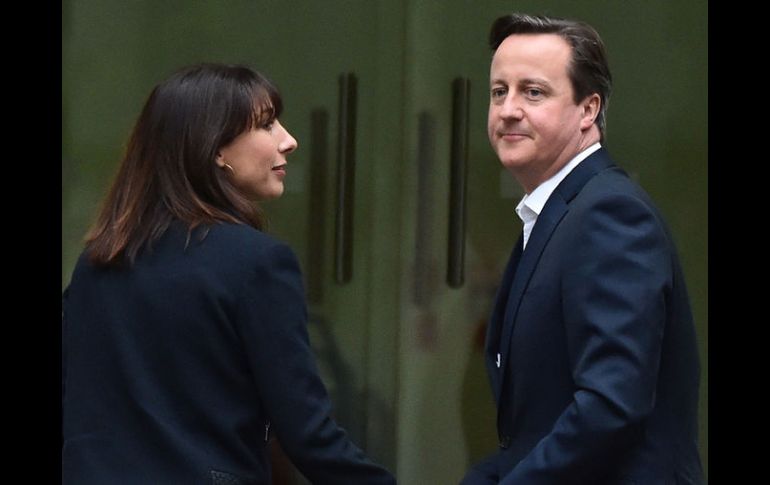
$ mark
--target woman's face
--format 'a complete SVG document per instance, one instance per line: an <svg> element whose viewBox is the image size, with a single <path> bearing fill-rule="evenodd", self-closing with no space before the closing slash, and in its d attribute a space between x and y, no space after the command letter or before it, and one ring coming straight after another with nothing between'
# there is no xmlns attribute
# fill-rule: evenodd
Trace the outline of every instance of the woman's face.
<svg viewBox="0 0 770 485"><path fill-rule="evenodd" d="M283 180L286 175L286 155L296 149L298 143L276 119L271 122L253 129L240 135L227 145L221 148L216 160L217 165L226 171L237 188L250 198L258 201L273 199L282 195L284 189Z"/></svg>

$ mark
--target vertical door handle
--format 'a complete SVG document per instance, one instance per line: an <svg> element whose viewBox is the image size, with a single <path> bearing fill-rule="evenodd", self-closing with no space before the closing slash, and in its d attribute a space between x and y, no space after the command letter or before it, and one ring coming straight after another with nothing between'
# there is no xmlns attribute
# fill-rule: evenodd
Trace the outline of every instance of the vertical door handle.
<svg viewBox="0 0 770 485"><path fill-rule="evenodd" d="M335 227L335 281L340 284L348 282L352 278L353 223L355 164L356 109L357 99L357 79L353 73L347 73L339 76L339 100L337 182Z"/></svg>
<svg viewBox="0 0 770 485"><path fill-rule="evenodd" d="M323 296L323 270L325 258L325 247L324 240L327 224L326 198L327 176L329 166L328 159L328 113L326 109L318 108L311 111L309 199L309 205L308 209L309 219L307 228L308 232L308 265L306 273L307 279L307 294L308 302L314 304L320 304Z"/></svg>
<svg viewBox="0 0 770 485"><path fill-rule="evenodd" d="M450 156L449 218L447 282L452 289L462 287L464 280L465 237L466 223L466 196L469 112L470 82L469 78L455 78L452 85L453 98L452 113L452 126Z"/></svg>
<svg viewBox="0 0 770 485"><path fill-rule="evenodd" d="M435 286L431 284L436 275L434 260L433 230L432 226L435 210L432 203L432 197L436 183L435 151L436 125L435 117L427 111L421 111L418 116L417 157L416 163L417 173L416 210L414 277L414 288L412 294L414 304L422 309L430 306Z"/></svg>

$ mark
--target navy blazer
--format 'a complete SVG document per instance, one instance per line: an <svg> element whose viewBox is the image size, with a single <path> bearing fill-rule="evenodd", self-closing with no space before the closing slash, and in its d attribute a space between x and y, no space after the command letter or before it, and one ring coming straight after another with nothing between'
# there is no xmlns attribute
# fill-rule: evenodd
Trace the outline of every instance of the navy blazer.
<svg viewBox="0 0 770 485"><path fill-rule="evenodd" d="M142 251L131 269L96 269L81 255L63 299L63 411L62 484L269 484L271 477L267 445L273 432L290 459L313 484L395 484L390 472L369 460L332 418L332 405L319 375L308 338L304 289L297 260L288 246L246 225L215 224L202 240L198 229L188 241L186 227L176 221L149 251Z"/></svg>
<svg viewBox="0 0 770 485"><path fill-rule="evenodd" d="M703 484L702 470L696 444L699 367L693 321L684 280L672 238L649 196L613 163L603 148L583 160L555 189L538 218L524 252L519 238L504 275L489 323L484 355L498 412L499 451L475 467L465 476L464 484L491 483L536 485L603 484Z"/></svg>

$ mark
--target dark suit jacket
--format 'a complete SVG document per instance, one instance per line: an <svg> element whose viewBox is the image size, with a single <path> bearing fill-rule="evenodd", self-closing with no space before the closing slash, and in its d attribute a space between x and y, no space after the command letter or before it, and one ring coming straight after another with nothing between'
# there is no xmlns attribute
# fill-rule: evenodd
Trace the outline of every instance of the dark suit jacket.
<svg viewBox="0 0 770 485"><path fill-rule="evenodd" d="M266 484L271 482L266 435L275 433L284 451L308 479L317 484L393 484L395 479L386 470L368 460L330 416L333 409L319 375L308 339L303 289L299 266L290 248L253 228L226 223L213 226L202 241L196 230L186 247L187 230L175 222L151 250L142 252L131 270L98 269L81 256L63 300L63 413L62 484Z"/></svg>
<svg viewBox="0 0 770 485"><path fill-rule="evenodd" d="M699 367L693 322L684 280L673 242L658 211L643 190L614 165L603 148L582 161L555 189L538 218L524 252L520 238L504 274L488 328L485 357L498 412L499 452L474 467L462 482L545 485L630 483L637 484L703 483L702 472L696 446Z"/></svg>

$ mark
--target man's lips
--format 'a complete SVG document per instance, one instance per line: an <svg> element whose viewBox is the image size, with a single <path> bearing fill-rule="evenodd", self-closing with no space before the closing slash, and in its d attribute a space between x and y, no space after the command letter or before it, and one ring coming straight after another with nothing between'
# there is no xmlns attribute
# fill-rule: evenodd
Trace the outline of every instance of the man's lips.
<svg viewBox="0 0 770 485"><path fill-rule="evenodd" d="M514 131L498 131L498 136L499 136L503 138L519 138L530 137L529 133Z"/></svg>

